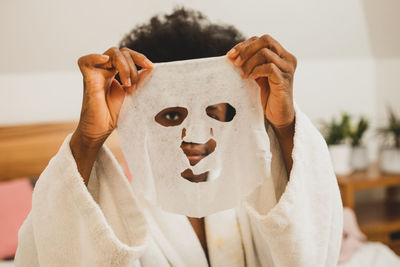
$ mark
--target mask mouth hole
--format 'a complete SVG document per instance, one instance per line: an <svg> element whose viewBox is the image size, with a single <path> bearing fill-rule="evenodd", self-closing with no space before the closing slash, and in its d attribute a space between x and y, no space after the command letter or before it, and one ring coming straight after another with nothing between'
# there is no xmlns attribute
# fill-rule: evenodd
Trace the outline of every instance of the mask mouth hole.
<svg viewBox="0 0 400 267"><path fill-rule="evenodd" d="M208 156L215 151L216 146L216 142L214 139L210 139L205 143L201 144L197 143L190 143L183 141L180 146L184 154L185 154L189 161L191 166L193 166L197 164L204 158Z"/></svg>
<svg viewBox="0 0 400 267"><path fill-rule="evenodd" d="M208 177L209 172L205 172L197 175L195 175L191 169L187 169L181 173L181 177L193 183L206 182Z"/></svg>
<svg viewBox="0 0 400 267"><path fill-rule="evenodd" d="M212 118L221 122L228 122L232 121L236 114L236 110L233 106L228 103L217 103L219 104L214 104L207 107L206 110L207 115Z"/></svg>

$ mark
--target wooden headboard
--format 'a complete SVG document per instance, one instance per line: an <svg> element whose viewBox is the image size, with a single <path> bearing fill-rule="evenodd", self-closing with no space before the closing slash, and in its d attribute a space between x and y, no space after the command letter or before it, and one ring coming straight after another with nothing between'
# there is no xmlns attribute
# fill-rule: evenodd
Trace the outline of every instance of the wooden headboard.
<svg viewBox="0 0 400 267"><path fill-rule="evenodd" d="M50 123L26 125L14 126L6 126L0 127L0 181L24 177L32 177L37 178L47 165L49 161L57 152L63 141L67 135L75 130L77 122L62 122L60 123ZM123 157L119 145L118 135L115 131L108 139L106 143L117 158L121 162Z"/></svg>

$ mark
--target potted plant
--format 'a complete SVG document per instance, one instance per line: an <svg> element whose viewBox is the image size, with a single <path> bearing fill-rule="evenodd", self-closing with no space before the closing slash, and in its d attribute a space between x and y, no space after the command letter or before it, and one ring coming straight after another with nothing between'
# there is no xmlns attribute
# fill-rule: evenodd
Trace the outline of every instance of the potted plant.
<svg viewBox="0 0 400 267"><path fill-rule="evenodd" d="M369 163L368 158L367 148L361 142L363 136L369 126L369 121L365 117L361 117L358 122L356 126L350 127L349 134L351 141L352 150L351 155L351 163L353 170L362 170L367 168Z"/></svg>
<svg viewBox="0 0 400 267"><path fill-rule="evenodd" d="M388 126L378 129L379 132L384 138L385 143L383 144L381 148L379 162L381 170L387 173L393 173L397 174L400 173L400 117L397 116L390 107L388 111L389 115Z"/></svg>
<svg viewBox="0 0 400 267"><path fill-rule="evenodd" d="M351 145L347 142L349 133L350 123L350 116L346 113L342 113L340 121L337 122L334 117L330 122L323 122L323 134L328 146L330 152L332 164L335 172L338 175L346 175L351 173L352 169L350 160L351 156Z"/></svg>

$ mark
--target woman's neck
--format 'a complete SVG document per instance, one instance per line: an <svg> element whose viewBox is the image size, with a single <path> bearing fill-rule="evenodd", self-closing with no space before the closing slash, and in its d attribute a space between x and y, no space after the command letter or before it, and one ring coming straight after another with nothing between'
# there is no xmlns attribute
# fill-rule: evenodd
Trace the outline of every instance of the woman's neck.
<svg viewBox="0 0 400 267"><path fill-rule="evenodd" d="M206 236L205 229L204 218L196 218L188 217L188 219L192 226L197 236L199 241L208 260L208 253Z"/></svg>

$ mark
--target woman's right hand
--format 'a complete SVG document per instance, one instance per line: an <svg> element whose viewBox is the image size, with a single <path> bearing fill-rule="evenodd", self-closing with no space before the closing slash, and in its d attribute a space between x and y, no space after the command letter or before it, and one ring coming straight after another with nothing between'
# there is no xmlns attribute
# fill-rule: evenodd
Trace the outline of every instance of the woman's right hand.
<svg viewBox="0 0 400 267"><path fill-rule="evenodd" d="M91 54L79 58L78 63L80 69L83 76L83 98L81 114L79 123L71 138L70 145L72 153L78 166L78 169L87 184L91 169L96 158L99 150L107 138L116 127L120 110L126 93L133 93L138 83L153 66L152 62L143 55L127 48L120 49L113 47L106 51L103 55L97 54ZM114 78L118 72L122 85ZM136 66L140 66L144 69L138 72Z"/></svg>

